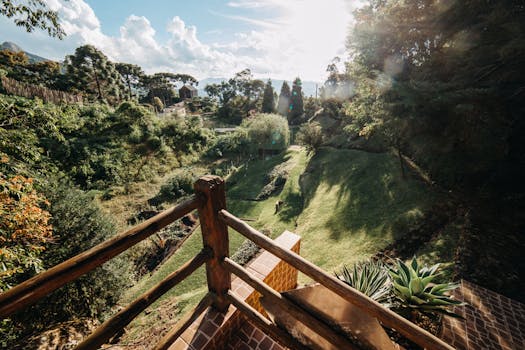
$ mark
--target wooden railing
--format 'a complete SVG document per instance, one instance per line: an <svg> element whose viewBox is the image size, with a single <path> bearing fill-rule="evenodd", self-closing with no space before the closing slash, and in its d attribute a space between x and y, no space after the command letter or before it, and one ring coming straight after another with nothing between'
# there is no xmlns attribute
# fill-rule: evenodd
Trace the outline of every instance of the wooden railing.
<svg viewBox="0 0 525 350"><path fill-rule="evenodd" d="M407 338L426 349L447 350L454 349L438 338L410 322L332 276L294 252L285 249L226 210L224 182L221 178L214 176L204 176L194 184L196 196L152 218L124 233L68 260L28 280L0 295L0 317L4 318L16 311L35 302L58 288L90 271L195 209L198 210L203 240L203 249L193 258L105 322L78 345L76 349L96 349L116 335L144 310L169 290L174 287L202 265L206 264L208 292L195 308L182 318L177 324L156 346L156 350L166 350L210 305L220 311L226 311L231 303L241 311L258 327L292 350L308 348L283 329L279 327L244 301L231 290L231 274L236 275L285 312L319 334L339 349L358 349L342 330L327 323L286 298L229 258L228 226L232 228L250 240L310 277L368 314L376 318L384 325L396 330Z"/></svg>

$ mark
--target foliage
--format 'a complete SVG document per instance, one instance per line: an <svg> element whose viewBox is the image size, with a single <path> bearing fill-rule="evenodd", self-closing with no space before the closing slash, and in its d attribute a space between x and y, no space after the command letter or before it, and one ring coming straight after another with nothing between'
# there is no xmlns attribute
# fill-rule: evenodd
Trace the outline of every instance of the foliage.
<svg viewBox="0 0 525 350"><path fill-rule="evenodd" d="M133 96L133 91L138 89L141 85L141 81L144 77L144 73L141 67L133 64L123 63L116 63L115 67L121 77L122 81L128 88L128 100L131 100Z"/></svg>
<svg viewBox="0 0 525 350"><path fill-rule="evenodd" d="M267 183L261 190L255 199L258 200L264 200L277 193L282 190L289 176L289 170L288 172L289 165L285 163L277 165L268 172L266 178Z"/></svg>
<svg viewBox="0 0 525 350"><path fill-rule="evenodd" d="M141 76L141 86L145 88L148 93L142 101L145 102L152 102L155 97L159 98L165 106L171 106L177 99L177 95L174 88L176 83L181 82L185 84L187 83L196 84L197 80L192 76L185 74L177 74L166 72L162 72L151 75L145 75Z"/></svg>
<svg viewBox="0 0 525 350"><path fill-rule="evenodd" d="M249 152L250 141L247 130L243 128L237 128L234 132L218 136L214 141L207 151L207 155L211 157L221 157L229 155L235 155L246 156Z"/></svg>
<svg viewBox="0 0 525 350"><path fill-rule="evenodd" d="M340 273L336 273L336 276L342 281L378 302L388 307L391 305L392 293L392 285L387 267L382 262L369 260L360 262L354 264L352 269L349 269L344 265Z"/></svg>
<svg viewBox="0 0 525 350"><path fill-rule="evenodd" d="M52 240L52 227L49 222L50 214L43 207L48 206L49 202L40 194L35 191L33 180L19 175L8 178L0 175L0 215L2 219L0 223L0 292L10 288L11 284L19 283L21 275L29 275L40 272L43 268L43 263L40 257L45 248L46 243Z"/></svg>
<svg viewBox="0 0 525 350"><path fill-rule="evenodd" d="M291 93L290 88L287 82L283 81L280 92L279 97L277 109L277 113L286 117L288 114L289 110Z"/></svg>
<svg viewBox="0 0 525 350"><path fill-rule="evenodd" d="M84 45L76 49L73 55L66 56L65 63L70 85L78 91L86 93L90 99L98 101L106 101L112 104L116 104L121 98L121 94L122 84L119 72L117 70L115 64L110 61L106 55L92 45Z"/></svg>
<svg viewBox="0 0 525 350"><path fill-rule="evenodd" d="M290 102L288 114L288 119L292 125L295 124L299 124L303 121L304 113L303 99L302 86L302 82L298 76L294 81L292 86L292 90L290 98Z"/></svg>
<svg viewBox="0 0 525 350"><path fill-rule="evenodd" d="M41 0L27 0L23 1L9 0L2 0L0 10L0 14L9 18L13 18L16 25L25 28L27 32L31 32L37 28L47 31L48 35L62 39L66 34L60 25L58 16L56 11L49 10L45 1Z"/></svg>
<svg viewBox="0 0 525 350"><path fill-rule="evenodd" d="M323 144L323 135L321 126L318 122L313 122L303 124L300 128L297 135L297 139L298 143L306 147L308 152L315 153L319 147Z"/></svg>
<svg viewBox="0 0 525 350"><path fill-rule="evenodd" d="M156 112L159 113L164 109L164 105L162 101L159 97L155 96L153 99L152 103L155 108Z"/></svg>
<svg viewBox="0 0 525 350"><path fill-rule="evenodd" d="M482 188L485 195L502 198L501 191L515 193L517 186L523 192L523 184L514 180L523 177L523 148L515 141L523 137L524 128L523 119L518 117L524 108L522 83L525 71L520 63L525 56L525 46L519 38L523 38L525 13L521 1L490 2L475 0L446 3L431 0L422 2L370 1L355 13L356 26L348 38L347 45L352 62L347 64L347 74L362 87L357 87L359 104L355 104L349 114L367 114L368 121L361 115L361 128L354 128L353 133L382 133L391 145L408 154L427 170L436 182L477 196Z"/></svg>
<svg viewBox="0 0 525 350"><path fill-rule="evenodd" d="M193 193L193 185L196 180L194 174L190 171L182 171L171 177L166 183L162 185L157 195L148 201L153 205L158 205L164 202L168 202L172 203L178 201L176 200L182 197L187 196Z"/></svg>
<svg viewBox="0 0 525 350"><path fill-rule="evenodd" d="M305 115L305 120L308 121L312 118L313 118L316 113L321 108L320 104L320 100L314 97L311 96L307 98L306 99L304 107Z"/></svg>
<svg viewBox="0 0 525 350"><path fill-rule="evenodd" d="M447 307L464 304L451 298L444 294L455 289L460 285L452 283L432 284L431 282L439 276L438 270L439 264L434 265L430 267L420 267L415 256L409 265L398 259L395 267L390 269L389 273L392 279L394 290L398 304L397 307L401 309L416 310L429 313L443 313L453 316L457 315L447 310Z"/></svg>
<svg viewBox="0 0 525 350"><path fill-rule="evenodd" d="M243 122L242 127L246 128L247 130L248 137L252 145L255 149L278 150L283 150L289 145L289 129L288 124L285 118L277 114L258 114L244 121Z"/></svg>
<svg viewBox="0 0 525 350"><path fill-rule="evenodd" d="M223 81L219 84L210 84L205 87L205 91L209 96L218 100L219 106L217 113L218 117L230 123L238 124L254 110L259 110L265 85L262 80L254 79L249 68L235 74L235 76L227 81Z"/></svg>
<svg viewBox="0 0 525 350"><path fill-rule="evenodd" d="M272 86L271 84L271 80L269 79L266 84L264 90L262 104L262 113L274 113L275 111L274 91Z"/></svg>
<svg viewBox="0 0 525 350"><path fill-rule="evenodd" d="M117 301L123 289L130 284L130 273L124 260L118 257L91 272L51 293L36 304L22 310L11 317L13 327L22 330L22 334L39 331L47 328L51 325L65 321L75 317L84 317L101 318ZM79 190L75 189L68 183L61 180L50 180L45 189L46 195L51 204L49 211L52 217L53 234L54 240L42 255L42 259L45 268L49 268L74 256L115 235L115 227L108 217L104 214L89 195Z"/></svg>

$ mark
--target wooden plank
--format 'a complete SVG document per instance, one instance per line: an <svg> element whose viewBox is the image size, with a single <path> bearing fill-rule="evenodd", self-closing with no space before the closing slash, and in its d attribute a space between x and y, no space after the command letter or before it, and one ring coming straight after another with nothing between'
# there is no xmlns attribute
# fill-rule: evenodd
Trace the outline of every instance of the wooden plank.
<svg viewBox="0 0 525 350"><path fill-rule="evenodd" d="M258 279L252 274L229 258L225 258L223 263L226 269L239 277L260 293L272 303L276 304L280 308L308 327L313 330L331 343L339 349L357 349L349 340L327 325L293 303L286 299L279 293L268 286L262 281Z"/></svg>
<svg viewBox="0 0 525 350"><path fill-rule="evenodd" d="M365 312L375 317L386 326L395 329L409 339L413 341L417 344L429 350L453 350L454 348L444 342L440 339L378 303L364 294L352 288L343 282L333 276L329 275L321 269L294 252L283 248L275 244L275 242L225 210L221 210L219 215L225 223L255 243L288 263L361 309Z"/></svg>
<svg viewBox="0 0 525 350"><path fill-rule="evenodd" d="M3 318L20 309L39 300L44 296L97 267L176 220L187 214L198 207L203 199L199 197L195 197L157 215L125 232L55 266L14 287L0 295L0 317Z"/></svg>
<svg viewBox="0 0 525 350"><path fill-rule="evenodd" d="M253 322L255 326L271 335L272 338L276 340L282 345L295 350L307 350L309 349L294 338L287 332L274 324L251 306L237 296L230 290L227 296L230 301L233 305L247 316L249 320Z"/></svg>
<svg viewBox="0 0 525 350"><path fill-rule="evenodd" d="M221 312L227 310L230 302L226 299L226 295L231 286L231 278L229 272L224 269L221 264L222 259L229 256L229 242L227 225L219 219L218 212L226 208L225 190L224 182L220 177L208 175L200 178L194 185L195 192L205 197L206 201L198 208L204 247L210 247L213 253L213 257L207 261L206 266L207 282L209 291L214 293L217 297L214 301L213 306Z"/></svg>
<svg viewBox="0 0 525 350"><path fill-rule="evenodd" d="M177 270L169 275L158 284L143 294L124 309L120 311L110 319L106 321L99 327L87 338L82 341L75 349L78 350L85 350L96 349L107 342L112 337L117 334L135 318L139 314L143 311L160 297L187 277L203 264L210 255L210 252L203 250L192 259L188 261Z"/></svg>
<svg viewBox="0 0 525 350"><path fill-rule="evenodd" d="M206 296L199 302L199 304L188 313L184 315L182 319L178 321L174 329L167 333L159 343L155 346L154 350L167 350L184 332L205 310L213 303L214 297L213 293L208 292Z"/></svg>

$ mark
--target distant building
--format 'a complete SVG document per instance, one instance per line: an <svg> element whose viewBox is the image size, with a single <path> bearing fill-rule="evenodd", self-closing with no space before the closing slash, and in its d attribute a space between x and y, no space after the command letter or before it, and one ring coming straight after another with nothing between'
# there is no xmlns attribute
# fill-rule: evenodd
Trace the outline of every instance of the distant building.
<svg viewBox="0 0 525 350"><path fill-rule="evenodd" d="M199 96L198 95L198 90L194 87L190 85L183 85L179 90L179 97L182 99L188 99Z"/></svg>

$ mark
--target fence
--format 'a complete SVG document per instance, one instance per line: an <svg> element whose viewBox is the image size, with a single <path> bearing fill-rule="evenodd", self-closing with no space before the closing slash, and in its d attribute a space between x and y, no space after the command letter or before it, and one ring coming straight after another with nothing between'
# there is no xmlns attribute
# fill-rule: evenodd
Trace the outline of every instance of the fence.
<svg viewBox="0 0 525 350"><path fill-rule="evenodd" d="M46 102L52 102L56 104L62 103L71 104L77 103L82 105L83 99L81 94L72 94L57 90L50 89L40 86L21 82L5 76L2 76L0 80L4 89L10 94L30 98L38 97L39 98Z"/></svg>
<svg viewBox="0 0 525 350"><path fill-rule="evenodd" d="M231 303L244 313L260 328L291 349L305 349L304 345L286 331L279 327L241 299L231 290L231 274L238 276L278 307L316 332L340 349L354 349L358 348L351 339L327 322L287 299L229 258L229 247L228 226L247 238L310 277L368 314L378 319L384 326L394 329L417 344L429 350L453 350L451 346L337 279L297 254L285 249L226 210L224 183L218 176L203 176L194 185L196 195L181 204L167 210L122 234L74 257L36 276L0 295L0 317L4 317L38 300L54 290L88 272L195 209L198 210L202 230L203 246L201 252L104 323L92 334L77 346L78 350L98 348L118 333L140 313L170 289L174 287L201 266L205 264L209 292L191 312L184 316L170 332L156 345L155 350L165 350L210 306L225 312Z"/></svg>

